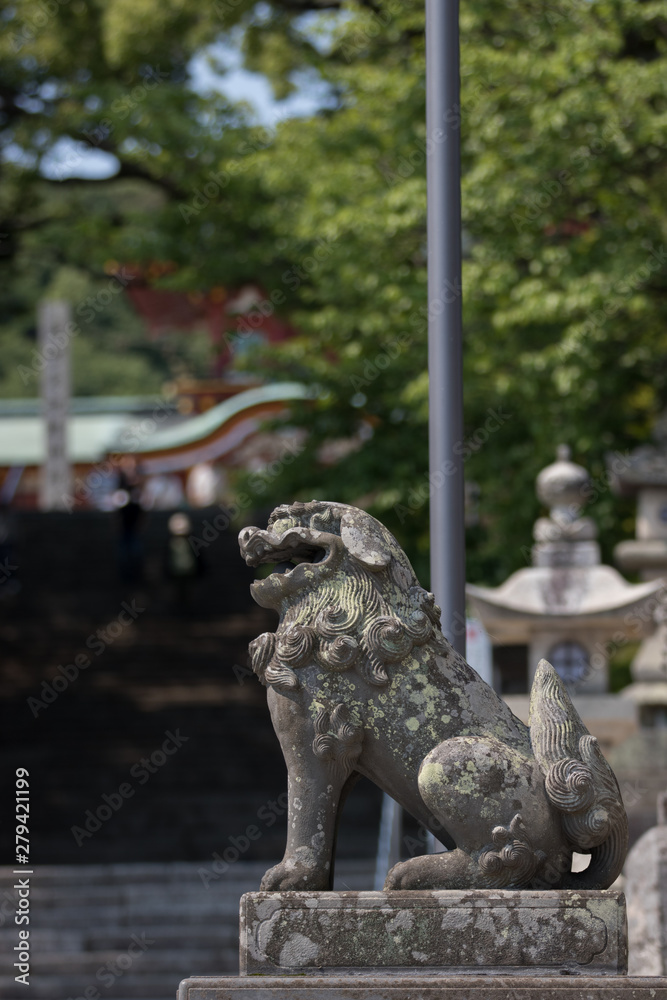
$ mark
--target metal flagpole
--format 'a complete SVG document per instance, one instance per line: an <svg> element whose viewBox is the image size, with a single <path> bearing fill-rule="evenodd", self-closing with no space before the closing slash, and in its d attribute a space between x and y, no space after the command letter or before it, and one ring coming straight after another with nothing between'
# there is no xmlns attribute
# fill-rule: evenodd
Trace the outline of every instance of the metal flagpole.
<svg viewBox="0 0 667 1000"><path fill-rule="evenodd" d="M460 112L459 48L459 0L426 0L427 198L428 258L428 306L429 423L431 588L442 611L443 632L457 651L465 655L465 548L464 525L464 470L460 444L463 440L463 401L461 283Z"/></svg>
<svg viewBox="0 0 667 1000"><path fill-rule="evenodd" d="M465 656L466 625L465 620L464 468L457 442L463 442L461 278L460 128L459 37L459 0L426 0L427 198L428 260L429 449L431 572L431 588L442 611L443 632L458 652ZM375 886L381 888L385 871L400 859L401 806L384 794ZM443 849L433 836L429 835L429 850Z"/></svg>

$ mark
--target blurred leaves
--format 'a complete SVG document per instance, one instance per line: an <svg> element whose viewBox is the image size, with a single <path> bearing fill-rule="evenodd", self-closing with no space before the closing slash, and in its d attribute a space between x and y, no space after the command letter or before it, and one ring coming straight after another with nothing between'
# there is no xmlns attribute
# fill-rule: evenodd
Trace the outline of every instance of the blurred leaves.
<svg viewBox="0 0 667 1000"><path fill-rule="evenodd" d="M426 581L428 558L428 456L426 349L426 219L423 0L239 2L71 1L17 49L13 41L36 7L22 1L3 7L9 28L3 79L3 143L23 151L3 163L1 249L42 288L56 263L100 273L105 261L171 260L180 268L161 282L186 289L257 282L286 298L280 308L303 335L247 363L272 378L301 379L319 388L319 397L292 414L311 434L304 454L267 485L266 501L323 496L361 503L396 530ZM665 399L667 340L667 182L664 153L667 137L667 2L557 0L547 5L529 0L466 0L461 10L465 383L467 477L480 485L479 524L468 532L468 579L496 583L522 564L538 508L533 479L565 440L602 488L591 512L602 528L606 559L631 510L604 486L605 454L644 442ZM250 67L267 75L280 98L309 78L328 95L320 113L259 128L219 95L198 96L187 86L190 56L218 39L239 41ZM114 155L119 166L113 184L53 184L41 179L38 165L64 135ZM350 449L338 465L323 462L332 441L349 440ZM491 414L505 414L492 431L484 433Z"/></svg>

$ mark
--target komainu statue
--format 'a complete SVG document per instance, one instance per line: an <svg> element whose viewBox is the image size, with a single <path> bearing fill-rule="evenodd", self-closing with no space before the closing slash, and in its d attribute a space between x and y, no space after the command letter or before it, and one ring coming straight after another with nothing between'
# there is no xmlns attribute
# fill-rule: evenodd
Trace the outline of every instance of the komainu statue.
<svg viewBox="0 0 667 1000"><path fill-rule="evenodd" d="M276 563L275 571L251 585L255 602L280 614L276 633L262 633L250 646L253 669L267 689L270 711L288 768L288 838L284 860L264 875L262 890L326 890L331 888L337 820L348 789L363 774L391 796L446 845L448 851L400 862L388 874L385 889L550 888L604 889L620 874L627 850L627 820L616 778L580 719L558 675L545 659L539 664L532 688L529 727L525 726L443 637L435 598L421 587L407 558L389 530L365 512L343 504L315 501L279 506L271 514L267 531L250 526L239 533L241 552L249 566ZM576 874L571 872L572 851L591 854L589 868Z"/></svg>

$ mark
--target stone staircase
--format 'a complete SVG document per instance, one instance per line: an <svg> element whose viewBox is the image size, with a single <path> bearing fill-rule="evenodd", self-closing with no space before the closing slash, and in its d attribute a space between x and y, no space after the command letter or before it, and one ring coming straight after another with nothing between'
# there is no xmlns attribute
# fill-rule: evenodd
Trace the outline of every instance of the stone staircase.
<svg viewBox="0 0 667 1000"><path fill-rule="evenodd" d="M238 974L238 924L239 898L244 892L257 889L267 865L263 862L238 862L217 878L201 877L202 868L214 876L213 860L183 863L40 866L33 871L30 888L30 979L28 988L15 982L12 970L19 931L14 922L15 895L11 889L15 881L11 868L0 868L0 999L5 1000L137 1000L173 1000L180 980L191 975ZM372 889L372 861L347 861L337 864L336 889Z"/></svg>
<svg viewBox="0 0 667 1000"><path fill-rule="evenodd" d="M196 583L191 608L174 609L171 583L160 575L168 512L153 512L145 525L146 580L133 588L117 580L112 516L93 512L82 515L23 513L17 519L17 559L22 589L9 601L0 602L0 797L3 809L12 808L15 769L26 768L30 775L30 856L35 864L52 865L195 861L228 847L228 837L239 837L286 788L285 768L268 712L265 691L247 666L247 645L252 638L275 625L275 616L253 604L248 587L255 573L240 559L234 532L223 533L205 552L207 573ZM339 842L339 857L374 856L381 795L367 783L360 783L346 806ZM283 851L286 819L283 813L275 822L260 823L262 837L251 843L242 860L268 862ZM90 812L107 811L103 796L117 797L118 789L129 782L133 795L91 836L76 840L72 828L83 826ZM67 666L84 653L91 661L46 708L31 707L49 684L63 682L57 665ZM98 654L96 631L116 619L123 603L145 609ZM11 863L15 853L13 823L0 823L0 863ZM169 732L187 737L181 749L165 758L160 750ZM197 537L216 511L191 512ZM138 762L155 754L165 763L148 775Z"/></svg>

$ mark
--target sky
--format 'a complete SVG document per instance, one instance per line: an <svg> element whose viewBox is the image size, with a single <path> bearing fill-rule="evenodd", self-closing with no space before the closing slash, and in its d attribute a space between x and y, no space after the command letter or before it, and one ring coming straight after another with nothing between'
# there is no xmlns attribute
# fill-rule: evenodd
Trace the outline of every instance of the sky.
<svg viewBox="0 0 667 1000"><path fill-rule="evenodd" d="M250 105L255 123L271 127L286 118L310 115L325 101L325 92L322 84L307 78L297 81L297 91L285 100L276 101L267 80L261 74L250 72L242 68L241 52L230 44L216 43L192 59L189 68L193 90L203 95L216 91L223 94L232 101L244 101ZM118 160L111 154L91 148L83 142L61 139L42 160L42 173L51 179L64 179L73 176L98 179L111 176L118 170ZM224 74L217 73L210 61L212 56L213 62L222 63L228 68Z"/></svg>
<svg viewBox="0 0 667 1000"><path fill-rule="evenodd" d="M242 68L242 54L230 45L217 43L205 52L194 57L189 66L193 87L198 93L205 94L213 90L222 93L233 101L247 101L254 107L257 123L269 126L284 118L310 115L320 107L325 97L325 87L303 77L296 93L285 100L279 102L274 99L270 85L261 74L250 72ZM209 55L224 62L229 69L223 76L215 72L209 61Z"/></svg>

